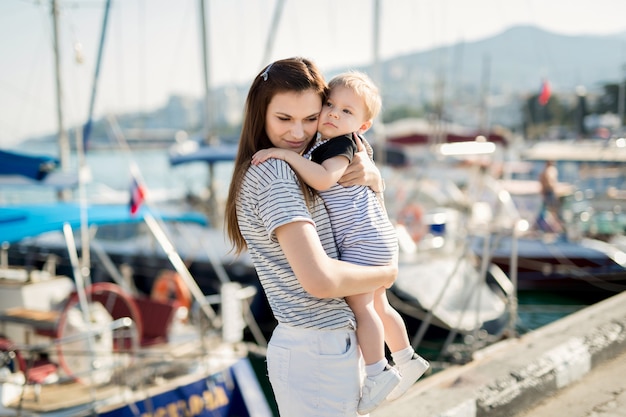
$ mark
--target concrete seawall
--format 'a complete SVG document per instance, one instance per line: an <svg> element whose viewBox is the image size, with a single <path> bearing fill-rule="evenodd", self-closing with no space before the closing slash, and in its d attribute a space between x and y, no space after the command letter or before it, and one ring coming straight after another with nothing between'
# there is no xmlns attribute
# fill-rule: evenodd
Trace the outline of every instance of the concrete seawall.
<svg viewBox="0 0 626 417"><path fill-rule="evenodd" d="M440 372L416 383L405 396L394 402L384 404L371 413L371 417L506 417L515 415L572 383L580 379L600 364L626 351L626 291L520 337L502 341L476 353L472 362Z"/></svg>

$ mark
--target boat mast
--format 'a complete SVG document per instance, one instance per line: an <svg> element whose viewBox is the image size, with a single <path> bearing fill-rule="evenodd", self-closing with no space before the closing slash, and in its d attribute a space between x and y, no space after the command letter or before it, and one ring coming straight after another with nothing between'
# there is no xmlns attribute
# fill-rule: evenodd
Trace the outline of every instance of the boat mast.
<svg viewBox="0 0 626 417"><path fill-rule="evenodd" d="M271 57L271 54L273 47L277 30L278 30L280 20L284 4L284 0L278 0L275 6L272 22L270 26L270 31L267 38L265 48L264 55L261 64L261 69L268 64Z"/></svg>
<svg viewBox="0 0 626 417"><path fill-rule="evenodd" d="M199 0L200 15L201 43L202 47L203 67L205 114L204 121L203 138L205 146L217 145L218 141L215 129L215 125L214 110L212 104L212 98L210 86L209 45L210 45L209 32L207 29L206 16L206 11L208 8L204 0ZM213 163L208 165L208 177L207 184L209 197L208 204L209 208L208 213L209 220L214 227L220 223L220 218L218 214L218 208L215 185L215 171Z"/></svg>
<svg viewBox="0 0 626 417"><path fill-rule="evenodd" d="M479 134L485 135L485 137L489 137L490 128L489 111L489 97L491 60L489 54L483 56L482 80L481 85L481 90L479 108Z"/></svg>
<svg viewBox="0 0 626 417"><path fill-rule="evenodd" d="M374 74L374 81L380 85L381 80L380 67L380 4L380 0L374 0L373 6L373 37L372 42L373 52Z"/></svg>
<svg viewBox="0 0 626 417"><path fill-rule="evenodd" d="M55 78L57 106L58 138L59 154L62 171L68 171L69 167L70 149L68 136L64 126L63 117L63 109L62 105L63 97L61 77L60 64L59 34L58 23L59 8L57 0L51 0L53 28L54 54L55 64ZM59 192L59 199L64 200L69 200L69 195L68 190L63 190Z"/></svg>
<svg viewBox="0 0 626 417"><path fill-rule="evenodd" d="M380 0L374 0L373 7L373 37L372 41L373 55L373 80L378 87L382 97L382 91L383 87L380 54L380 29L381 7ZM376 162L381 165L385 165L386 154L385 150L386 146L386 139L381 114L379 114L372 128L374 136L374 146L376 149Z"/></svg>
<svg viewBox="0 0 626 417"><path fill-rule="evenodd" d="M201 25L201 35L203 58L204 99L205 103L204 139L206 145L216 144L217 140L215 129L214 111L212 104L210 87L211 85L209 59L209 47L210 43L209 34L207 30L206 17L206 8L207 10L206 0L199 0Z"/></svg>
<svg viewBox="0 0 626 417"><path fill-rule="evenodd" d="M624 113L626 113L625 106L626 108L626 64L622 64L622 76L620 80L619 79L617 98L617 113L619 116L619 134L624 136Z"/></svg>

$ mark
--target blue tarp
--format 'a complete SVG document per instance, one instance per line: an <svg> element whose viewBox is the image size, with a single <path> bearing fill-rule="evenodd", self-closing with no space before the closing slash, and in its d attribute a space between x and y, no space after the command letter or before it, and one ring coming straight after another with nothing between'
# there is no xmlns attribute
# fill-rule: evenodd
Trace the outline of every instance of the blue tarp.
<svg viewBox="0 0 626 417"><path fill-rule="evenodd" d="M60 190L62 189L73 188L78 185L78 174L59 171L59 161L56 157L41 155L33 155L20 152L0 150L0 187L9 187L42 186Z"/></svg>
<svg viewBox="0 0 626 417"><path fill-rule="evenodd" d="M171 154L169 160L171 165L173 166L186 163L195 162L202 162L211 163L229 161L234 161L237 151L238 145L230 145L222 144L224 145L210 146L200 146L187 152Z"/></svg>
<svg viewBox="0 0 626 417"><path fill-rule="evenodd" d="M13 152L0 150L0 175L19 175L39 181L43 179L52 171L58 167L59 163L58 159L53 157L48 156L30 155L22 153Z"/></svg>
<svg viewBox="0 0 626 417"><path fill-rule="evenodd" d="M62 230L64 223L68 223L75 229L79 228L81 223L81 206L77 203L54 203L48 204L19 205L0 207L0 242L14 243L27 237L33 237L49 231ZM148 209L144 206L135 216L131 215L128 205L89 205L87 209L87 216L89 225L100 225L142 222L144 214ZM168 221L191 222L206 225L207 221L204 215L194 212L186 212L184 213L155 213L155 217Z"/></svg>

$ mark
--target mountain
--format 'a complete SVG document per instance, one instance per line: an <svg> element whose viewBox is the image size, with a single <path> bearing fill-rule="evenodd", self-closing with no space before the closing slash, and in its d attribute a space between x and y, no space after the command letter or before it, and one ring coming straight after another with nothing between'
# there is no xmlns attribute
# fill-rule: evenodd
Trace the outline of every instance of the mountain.
<svg viewBox="0 0 626 417"><path fill-rule="evenodd" d="M574 36L553 33L534 26L517 26L491 37L473 42L461 43L396 57L381 62L381 83L387 100L415 102L435 97L435 85L444 85L444 95L451 96L467 93L475 94L479 91L487 73L490 94L538 93L542 78L550 80L553 92L573 92L577 86L582 85L591 90L600 88L603 83L616 83L621 75L621 68L626 62L626 32L609 36L578 35ZM370 67L361 69L370 71Z"/></svg>
<svg viewBox="0 0 626 417"><path fill-rule="evenodd" d="M626 75L622 70L626 62L626 32L609 36L576 35L572 36L550 32L534 26L516 26L494 36L473 42L464 42L400 56L385 60L380 63L380 70L384 107L388 109L398 105L418 107L438 102L443 103L444 117L453 118L460 123L477 124L477 110L482 104L482 91L485 86L492 101L490 111L491 123L517 127L521 122L520 106L522 100L532 94L538 94L543 78L549 80L553 94L574 95L577 86L584 86L589 93L601 92L604 84L617 82ZM359 68L372 73L372 66ZM345 69L334 71L330 76Z"/></svg>

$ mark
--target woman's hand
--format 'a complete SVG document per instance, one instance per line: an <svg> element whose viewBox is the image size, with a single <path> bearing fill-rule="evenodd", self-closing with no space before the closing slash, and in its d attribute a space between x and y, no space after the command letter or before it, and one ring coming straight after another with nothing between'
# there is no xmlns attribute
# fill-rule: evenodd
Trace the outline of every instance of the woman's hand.
<svg viewBox="0 0 626 417"><path fill-rule="evenodd" d="M384 191L384 186L380 172L366 151L366 147L358 135L354 134L358 150L351 163L346 169L343 175L339 180L338 183L343 186L362 185L368 186L375 192L380 192Z"/></svg>
<svg viewBox="0 0 626 417"><path fill-rule="evenodd" d="M389 282L385 285L384 284L384 288L389 289L395 282L397 278L398 270L399 253L399 249L397 246L394 252L390 266L394 267L395 269L395 274Z"/></svg>

